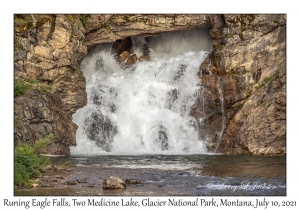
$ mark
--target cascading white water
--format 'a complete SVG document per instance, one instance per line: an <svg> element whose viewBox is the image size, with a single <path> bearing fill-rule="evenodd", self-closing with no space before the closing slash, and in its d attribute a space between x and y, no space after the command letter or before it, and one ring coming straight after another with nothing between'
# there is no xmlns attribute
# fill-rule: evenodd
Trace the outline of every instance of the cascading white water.
<svg viewBox="0 0 300 210"><path fill-rule="evenodd" d="M147 43L150 48L151 60L144 62L138 62L130 67L122 68L111 53L110 45L101 45L94 49L94 53L86 57L82 63L82 69L87 82L86 89L88 97L88 104L83 108L78 110L73 116L73 120L78 126L76 137L77 147L71 147L71 154L137 154L160 153L165 154L204 153L204 145L199 136L198 124L194 118L190 116L191 109L194 105L199 93L199 78L197 74L201 63L212 48L210 37L205 31L197 30L186 33L180 32L170 33L150 38ZM134 52L139 56L140 48L146 41L142 38L134 38L133 42Z"/></svg>

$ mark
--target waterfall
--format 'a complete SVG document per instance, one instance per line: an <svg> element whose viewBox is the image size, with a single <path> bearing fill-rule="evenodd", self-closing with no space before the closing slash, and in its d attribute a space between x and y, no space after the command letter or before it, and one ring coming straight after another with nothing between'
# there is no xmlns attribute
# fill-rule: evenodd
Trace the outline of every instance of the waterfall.
<svg viewBox="0 0 300 210"><path fill-rule="evenodd" d="M87 80L86 89L88 97L88 102L86 106L78 110L73 116L73 120L78 126L76 135L77 147L70 147L72 154L175 154L197 154L206 152L203 140L199 136L199 126L195 118L190 116L190 112L195 103L199 93L200 81L197 75L200 64L212 49L210 38L206 31L196 30L195 31L170 33L148 38L147 43L149 47L151 59L148 61L138 62L128 67L121 66L111 53L111 44L98 45L82 62L81 67ZM139 57L141 47L146 41L143 37L132 38L134 52Z"/></svg>

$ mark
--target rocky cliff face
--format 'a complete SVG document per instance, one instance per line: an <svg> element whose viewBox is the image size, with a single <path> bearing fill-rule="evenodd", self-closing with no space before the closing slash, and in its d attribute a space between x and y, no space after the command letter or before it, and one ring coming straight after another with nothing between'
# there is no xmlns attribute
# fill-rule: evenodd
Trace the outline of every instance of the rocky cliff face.
<svg viewBox="0 0 300 210"><path fill-rule="evenodd" d="M275 155L282 155L286 154L286 44L286 24L285 15L224 15L221 19L220 17L214 22L223 23L216 25L212 24L211 35L214 40L214 50L201 67L204 82L203 86L207 86L212 83L215 84L216 77L221 77L224 94L224 104L226 112L226 127L219 146L215 139L209 139L213 150L217 149L217 151L232 154ZM212 127L217 120L213 119L208 122ZM219 94L212 99L218 103ZM213 75L206 75L208 68ZM215 115L220 115L220 111L217 110ZM208 63L213 63L209 67Z"/></svg>
<svg viewBox="0 0 300 210"><path fill-rule="evenodd" d="M84 43L88 48L90 48L98 44L104 43L111 42L128 37L141 36L152 36L162 32L166 32L184 30L188 30L196 28L208 28L210 24L209 16L205 15L133 15L127 14L125 15L90 15L86 22L86 26L87 30L86 37Z"/></svg>
<svg viewBox="0 0 300 210"><path fill-rule="evenodd" d="M286 132L286 80L285 54L286 38L286 25L285 15L128 15L33 15L15 15L15 142L28 141L34 141L50 133L56 135L56 142L50 145L44 152L52 154L69 154L68 146L76 145L75 135L76 131L76 125L72 123L72 114L86 104L85 80L79 68L79 64L86 54L87 50L98 44L110 42L122 43L130 37L139 36L152 36L163 32L201 28L210 29L210 33L214 43L214 49L199 68L199 72L201 83L201 90L205 97L199 98L191 114L198 120L202 137L207 140L208 151L215 151L233 154L278 155L285 154Z"/></svg>
<svg viewBox="0 0 300 210"><path fill-rule="evenodd" d="M77 126L72 121L72 114L79 108L83 107L86 103L85 80L79 68L79 64L87 53L87 48L83 45L84 33L84 29L79 19L69 19L63 15L36 15L32 16L28 15L15 15L15 43L14 72L15 90L14 113L15 120L14 133L15 143L26 141L32 142L49 134L54 134L56 141L48 146L43 152L53 154L69 154L69 146L76 145L75 135Z"/></svg>

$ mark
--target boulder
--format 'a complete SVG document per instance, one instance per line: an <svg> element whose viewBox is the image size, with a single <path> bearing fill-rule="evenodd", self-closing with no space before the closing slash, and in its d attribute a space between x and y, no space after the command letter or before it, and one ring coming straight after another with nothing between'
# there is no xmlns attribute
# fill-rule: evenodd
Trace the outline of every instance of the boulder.
<svg viewBox="0 0 300 210"><path fill-rule="evenodd" d="M126 60L130 55L131 54L127 51L125 51L120 54L120 59L122 62Z"/></svg>
<svg viewBox="0 0 300 210"><path fill-rule="evenodd" d="M104 179L102 188L105 189L124 189L126 188L126 184L119 178L114 176L109 176L111 177L108 177Z"/></svg>
<svg viewBox="0 0 300 210"><path fill-rule="evenodd" d="M131 55L128 59L126 63L126 65L132 65L136 63L137 59L137 58L136 54L132 54L134 55Z"/></svg>

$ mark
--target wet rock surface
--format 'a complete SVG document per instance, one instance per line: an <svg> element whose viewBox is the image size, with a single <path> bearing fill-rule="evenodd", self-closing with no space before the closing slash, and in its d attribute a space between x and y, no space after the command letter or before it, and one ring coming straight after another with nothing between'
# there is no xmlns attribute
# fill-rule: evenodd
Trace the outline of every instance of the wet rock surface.
<svg viewBox="0 0 300 210"><path fill-rule="evenodd" d="M125 185L124 181L119 178L114 176L109 176L111 177L108 177L104 179L102 188L105 189L125 189L126 187L126 183Z"/></svg>
<svg viewBox="0 0 300 210"><path fill-rule="evenodd" d="M205 100L204 105L197 103L192 113L194 117L202 117L207 132L205 137L208 143L208 151L214 151L231 154L274 155L286 155L286 149L286 58L286 19L285 15L225 15L212 17L212 28L210 31L214 44L214 50L201 65L199 73L201 75L202 89L205 94ZM218 147L217 136L220 136L220 122L218 123L221 113L220 93L218 93L216 85L219 76L221 79L223 88L224 106L226 113L226 126Z"/></svg>

